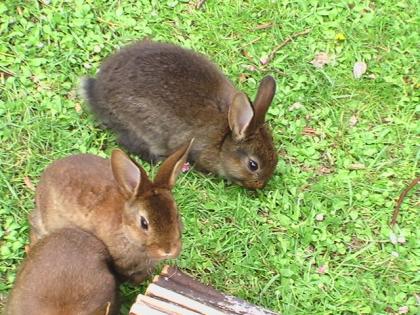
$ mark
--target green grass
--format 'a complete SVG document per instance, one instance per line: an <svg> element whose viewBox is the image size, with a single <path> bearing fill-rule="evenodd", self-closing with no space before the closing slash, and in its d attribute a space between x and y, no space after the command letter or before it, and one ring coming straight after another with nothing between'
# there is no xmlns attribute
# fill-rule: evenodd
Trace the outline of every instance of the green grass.
<svg viewBox="0 0 420 315"><path fill-rule="evenodd" d="M175 263L200 280L228 293L285 314L384 314L408 305L410 314L418 312L420 288L419 204L414 191L409 194L403 204L397 234L405 236L405 244L393 245L389 239L391 231L388 225L396 199L407 184L418 175L419 93L419 10L416 1L208 1L200 11L187 1L52 1L49 5L39 1L6 0L0 3L0 164L0 292L4 298L13 285L16 269L23 257L28 233L27 213L34 207L34 193L24 183L25 176L36 184L43 169L55 159L78 152L87 152L108 156L117 143L110 132L101 130L75 92L80 76L95 73L103 59L120 46L146 36L162 41L170 41L206 54L243 90L253 97L260 79L267 74L275 75L278 85L278 91L268 116L279 152L280 160L276 173L266 189L254 193L193 171L181 176L174 191L185 225L183 253ZM259 60L290 35L309 28L311 32L282 48L268 65L260 66ZM309 63L319 51L334 55L334 62L319 70ZM358 81L352 77L352 66L359 59L368 64L368 72ZM135 295L145 289L126 286L122 289L125 299L125 311ZM243 67L252 64L240 51L245 49L256 64L256 72ZM313 128L317 133L311 136L303 132L305 127ZM290 111L289 107L299 101L304 107ZM258 30L257 25L272 23L271 27ZM325 273L317 273L320 266L328 266ZM324 221L315 220L318 214L324 214ZM353 115L358 124L349 126ZM364 165L362 169L355 169L354 164ZM344 41L335 37L344 33Z"/></svg>

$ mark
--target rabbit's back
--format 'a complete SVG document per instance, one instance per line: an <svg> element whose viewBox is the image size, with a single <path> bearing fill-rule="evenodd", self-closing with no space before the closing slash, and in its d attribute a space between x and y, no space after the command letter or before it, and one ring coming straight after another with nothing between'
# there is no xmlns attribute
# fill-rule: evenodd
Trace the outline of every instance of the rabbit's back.
<svg viewBox="0 0 420 315"><path fill-rule="evenodd" d="M98 309L102 309L109 302L116 310L117 288L117 283L110 269L111 259L105 245L93 235L78 229L62 229L45 237L32 247L19 272L15 286L11 294L7 309L7 315L31 314L81 314L91 314ZM115 310L110 313L115 314Z"/></svg>
<svg viewBox="0 0 420 315"><path fill-rule="evenodd" d="M145 146L154 158L160 159L192 137L197 139L193 151L207 144L201 139L207 139L210 129L213 133L225 129L227 125L227 111L235 91L230 81L222 74L218 68L203 56L174 45L143 41L124 48L104 62L99 72L96 80L90 79L85 87L87 97L93 110L106 125L118 133L123 144L133 151L142 152Z"/></svg>
<svg viewBox="0 0 420 315"><path fill-rule="evenodd" d="M36 207L30 216L31 226L31 237L33 241L57 229L76 226L87 230L97 232L91 217L99 214L105 218L102 222L108 222L119 215L117 204L121 203L122 197L114 181L110 164L108 160L89 154L79 154L60 159L49 165L42 175L36 191ZM95 218L100 221L100 216Z"/></svg>

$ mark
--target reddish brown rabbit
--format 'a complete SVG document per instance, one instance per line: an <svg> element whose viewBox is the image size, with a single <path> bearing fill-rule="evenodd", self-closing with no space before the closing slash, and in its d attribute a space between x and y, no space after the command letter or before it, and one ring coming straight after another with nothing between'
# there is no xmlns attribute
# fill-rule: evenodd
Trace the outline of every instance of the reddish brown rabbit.
<svg viewBox="0 0 420 315"><path fill-rule="evenodd" d="M216 66L203 56L175 45L143 41L124 48L106 60L101 67L96 79L86 79L82 85L82 92L96 115L110 128L118 134L120 143L132 152L147 160L161 160L168 156L174 149L189 139L195 138L189 158L199 169L215 173L250 189L262 188L273 174L277 163L277 157L271 134L264 121L266 112L275 94L275 80L270 76L265 77L261 83L253 105L244 93L238 91Z"/></svg>
<svg viewBox="0 0 420 315"><path fill-rule="evenodd" d="M79 229L61 229L43 238L33 246L22 264L6 308L6 315L109 315L118 313L118 284L110 269L111 259L108 251L103 243L91 234Z"/></svg>
<svg viewBox="0 0 420 315"><path fill-rule="evenodd" d="M171 190L174 186L176 178L185 162L192 142L179 149L167 158L160 167L153 183L148 177L144 170L127 157L121 150L113 150L111 160L88 154L75 155L54 162L44 171L36 192L36 208L31 216L31 241L33 242L59 228L76 226L92 233L105 243L114 261L116 270L119 274L135 283L143 281L150 273L159 260L178 257L181 249L181 232L180 217Z"/></svg>

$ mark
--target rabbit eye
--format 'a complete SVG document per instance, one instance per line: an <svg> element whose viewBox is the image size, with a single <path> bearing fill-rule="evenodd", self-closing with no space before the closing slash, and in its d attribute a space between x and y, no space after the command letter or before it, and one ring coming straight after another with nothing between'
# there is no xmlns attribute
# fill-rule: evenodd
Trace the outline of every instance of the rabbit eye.
<svg viewBox="0 0 420 315"><path fill-rule="evenodd" d="M149 223L148 222L143 216L141 216L140 223L141 223L141 227L145 230L148 230Z"/></svg>
<svg viewBox="0 0 420 315"><path fill-rule="evenodd" d="M255 171L258 170L258 163L253 160L250 159L248 162L248 167L251 171Z"/></svg>

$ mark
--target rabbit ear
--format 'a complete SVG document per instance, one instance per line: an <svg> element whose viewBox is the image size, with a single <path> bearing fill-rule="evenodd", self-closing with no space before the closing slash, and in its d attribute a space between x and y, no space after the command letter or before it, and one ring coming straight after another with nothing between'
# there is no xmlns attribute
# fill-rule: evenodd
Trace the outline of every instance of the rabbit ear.
<svg viewBox="0 0 420 315"><path fill-rule="evenodd" d="M89 315L109 315L110 310L111 302L108 302L101 306Z"/></svg>
<svg viewBox="0 0 420 315"><path fill-rule="evenodd" d="M111 158L111 162L112 170L114 177L118 184L122 192L126 198L130 198L138 193L140 189L140 184L144 184L149 181L146 174L143 169L131 160L123 151L119 149L115 149L112 153Z"/></svg>
<svg viewBox="0 0 420 315"><path fill-rule="evenodd" d="M155 184L159 186L169 187L171 189L174 187L176 179L182 169L182 167L187 160L189 152L193 143L194 137L189 143L184 145L167 158L160 167L154 181Z"/></svg>
<svg viewBox="0 0 420 315"><path fill-rule="evenodd" d="M234 140L241 140L245 138L248 132L252 120L254 116L254 112L252 106L247 97L244 93L237 93L234 97L228 113L228 118L229 126L233 134Z"/></svg>
<svg viewBox="0 0 420 315"><path fill-rule="evenodd" d="M254 102L255 116L253 124L254 127L257 127L264 123L265 119L265 115L272 101L275 94L276 88L276 83L273 77L267 75L261 82L258 91L257 95Z"/></svg>

